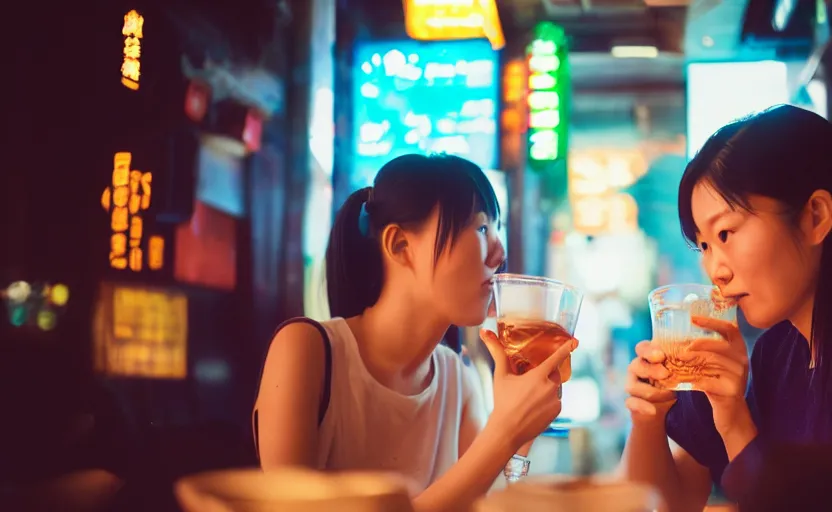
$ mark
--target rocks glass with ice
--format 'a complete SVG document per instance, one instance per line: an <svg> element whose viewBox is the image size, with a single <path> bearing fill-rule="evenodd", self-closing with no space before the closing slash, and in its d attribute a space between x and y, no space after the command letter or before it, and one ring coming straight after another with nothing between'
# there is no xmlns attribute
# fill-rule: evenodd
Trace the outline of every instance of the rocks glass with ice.
<svg viewBox="0 0 832 512"><path fill-rule="evenodd" d="M680 355L685 352L692 341L703 338L723 339L718 333L691 324L691 316L709 317L736 323L736 304L734 300L724 298L715 286L692 284L673 284L654 289L648 296L653 332L652 343L665 353L666 358L663 364L670 374L669 378L653 384L660 388L678 391L686 391L695 390L697 381L703 374L704 366L700 361L679 359Z"/></svg>

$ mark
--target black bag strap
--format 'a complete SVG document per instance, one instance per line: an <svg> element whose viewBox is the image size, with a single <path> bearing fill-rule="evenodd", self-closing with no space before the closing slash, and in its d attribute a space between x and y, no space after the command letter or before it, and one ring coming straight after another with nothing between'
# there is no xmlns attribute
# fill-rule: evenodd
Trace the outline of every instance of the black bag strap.
<svg viewBox="0 0 832 512"><path fill-rule="evenodd" d="M318 424L319 428L322 423L329 406L331 391L332 367L332 346L327 332L321 323L306 317L297 317L285 321L278 326L272 338L272 341L281 330L288 325L296 323L303 323L308 324L316 328L321 336L323 341L325 354L325 368L322 397L319 407ZM253 423L254 445L258 460L259 460L259 446L258 441L259 437L258 412L255 408L253 415ZM262 379L265 368L265 362L266 356L264 355L259 377L258 384ZM268 348L267 346L266 355L271 346L271 341Z"/></svg>

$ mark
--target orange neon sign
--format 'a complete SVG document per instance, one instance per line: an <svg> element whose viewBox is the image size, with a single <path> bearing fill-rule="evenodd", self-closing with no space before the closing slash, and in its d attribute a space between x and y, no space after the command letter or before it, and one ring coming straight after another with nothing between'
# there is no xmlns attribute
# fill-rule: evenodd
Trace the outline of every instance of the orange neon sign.
<svg viewBox="0 0 832 512"><path fill-rule="evenodd" d="M143 212L150 208L152 193L152 173L131 169L132 157L131 152L120 152L115 154L112 176L112 184L105 189L101 198L101 205L111 216L111 228L109 262L112 268L120 270L129 268L132 272L140 272L143 267L143 254L142 245L144 230ZM149 243L148 265L153 271L163 268L164 240L161 236L152 236Z"/></svg>
<svg viewBox="0 0 832 512"><path fill-rule="evenodd" d="M149 238L148 245L148 267L152 270L159 270L163 267L164 259L164 248L165 244L163 236L154 235Z"/></svg>
<svg viewBox="0 0 832 512"><path fill-rule="evenodd" d="M99 302L96 310L94 328L94 363L96 371L111 376L163 379L185 379L187 374L188 298L182 293L160 289L117 286L106 283L102 285Z"/></svg>
<svg viewBox="0 0 832 512"><path fill-rule="evenodd" d="M122 77L121 81L124 86L132 90L138 90L141 73L141 39L143 39L143 32L144 18L135 10L131 10L124 17L124 21L122 29L122 35L125 36L123 52L124 56L121 68Z"/></svg>
<svg viewBox="0 0 832 512"><path fill-rule="evenodd" d="M496 51L505 47L505 40L495 0L403 0L406 33L412 38L419 40L449 40L487 38Z"/></svg>

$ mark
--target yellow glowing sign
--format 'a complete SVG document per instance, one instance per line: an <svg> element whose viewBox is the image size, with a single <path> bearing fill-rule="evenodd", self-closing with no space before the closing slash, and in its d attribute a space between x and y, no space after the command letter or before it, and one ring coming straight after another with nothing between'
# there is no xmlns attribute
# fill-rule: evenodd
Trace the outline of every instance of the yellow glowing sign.
<svg viewBox="0 0 832 512"><path fill-rule="evenodd" d="M646 172L646 161L639 150L610 149L597 149L593 150L574 150L570 152L569 179L569 196L572 207L575 230L590 235L598 235L606 233L624 233L638 230L638 205L632 196L621 191L633 183Z"/></svg>
<svg viewBox="0 0 832 512"><path fill-rule="evenodd" d="M152 173L131 169L132 156L131 152L120 152L115 154L111 185L104 190L101 199L101 206L111 214L111 228L109 261L112 268L119 269L129 269L134 272L142 271L143 264L143 255L142 244L144 229L142 213L150 207L152 194ZM160 245L158 236L151 237L150 258L154 263L149 266L154 270L162 269L163 264L164 241L161 242L161 251L157 250Z"/></svg>
<svg viewBox="0 0 832 512"><path fill-rule="evenodd" d="M113 286L104 284L96 312L94 346L95 367L97 371L112 376L137 377L164 379L184 379L187 374L188 303L185 294L145 288Z"/></svg>
<svg viewBox="0 0 832 512"><path fill-rule="evenodd" d="M124 86L132 90L138 90L141 73L141 39L143 39L143 32L144 18L135 10L131 10L124 17L124 23L122 29L122 34L125 38L124 42L123 61L121 68L122 77L121 81Z"/></svg>
<svg viewBox="0 0 832 512"><path fill-rule="evenodd" d="M636 201L631 195L624 193L614 193L601 196L590 196L576 197L571 200L575 230L581 233L594 236L613 233L617 234L634 232L638 230L638 207Z"/></svg>
<svg viewBox="0 0 832 512"><path fill-rule="evenodd" d="M570 153L570 162L568 170L570 196L596 195L605 193L609 190L615 190L625 188L636 182L647 170L647 162L642 151L638 149L609 149L600 148L591 150L574 149Z"/></svg>
<svg viewBox="0 0 832 512"><path fill-rule="evenodd" d="M501 49L506 45L495 0L403 0L404 5L406 32L411 37L418 40L449 40L487 38L495 50Z"/></svg>

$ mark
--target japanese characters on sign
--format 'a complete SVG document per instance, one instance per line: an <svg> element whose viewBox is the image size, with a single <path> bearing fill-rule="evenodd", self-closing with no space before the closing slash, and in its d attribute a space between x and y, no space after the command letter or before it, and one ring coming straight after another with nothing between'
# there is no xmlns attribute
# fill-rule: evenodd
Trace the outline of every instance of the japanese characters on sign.
<svg viewBox="0 0 832 512"><path fill-rule="evenodd" d="M121 68L122 77L121 81L124 86L132 90L138 90L141 73L141 41L143 38L143 32L144 18L135 10L131 10L124 17L124 23L122 29L122 34L125 38L124 42L123 61Z"/></svg>
<svg viewBox="0 0 832 512"><path fill-rule="evenodd" d="M104 190L101 200L102 207L111 214L111 231L109 261L112 268L120 270L129 268L132 272L140 272L143 267L143 251L142 247L144 224L142 213L150 208L152 188L152 173L131 169L132 157L131 152L120 152L115 154L111 185ZM163 267L164 239L154 235L149 242L148 264L153 271Z"/></svg>

